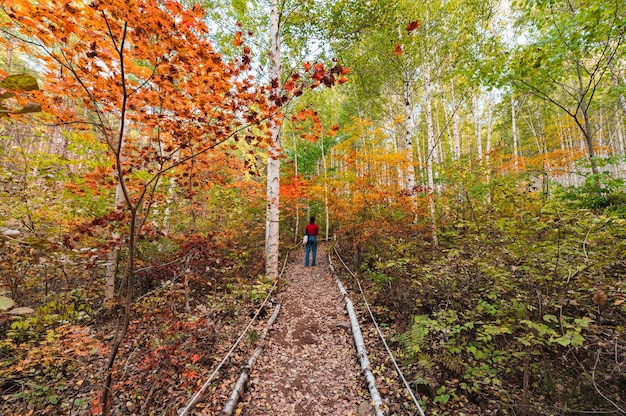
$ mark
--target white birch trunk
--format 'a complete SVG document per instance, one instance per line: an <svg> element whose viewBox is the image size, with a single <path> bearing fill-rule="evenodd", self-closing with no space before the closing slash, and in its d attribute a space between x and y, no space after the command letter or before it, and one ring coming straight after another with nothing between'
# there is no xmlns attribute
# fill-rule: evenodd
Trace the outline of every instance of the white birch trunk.
<svg viewBox="0 0 626 416"><path fill-rule="evenodd" d="M113 300L115 293L115 279L117 272L119 257L119 249L114 246L108 254L107 259L105 277L104 300L105 304ZM115 209L118 209L123 203L123 191L119 182L116 187L115 198ZM115 241L120 237L117 232L113 232L111 236Z"/></svg>
<svg viewBox="0 0 626 416"><path fill-rule="evenodd" d="M280 177L280 127L276 120L270 120L270 142L268 146L267 193L266 244L265 248L266 262L266 276L272 279L278 278L279 264L278 260L279 244L279 224L280 214L279 199ZM278 9L278 0L271 0L270 21L270 34L271 40L269 74L270 83L274 83L275 87L271 92L276 96L280 96L280 41ZM274 118L278 117L277 113Z"/></svg>
<svg viewBox="0 0 626 416"><path fill-rule="evenodd" d="M173 202L176 189L176 181L172 176L168 189L168 194L165 203L165 207L163 217L163 227L168 234L169 232L170 223L171 215L171 210L172 212L171 206ZM179 159L180 152L175 152L172 158L173 163L178 163Z"/></svg>
<svg viewBox="0 0 626 416"><path fill-rule="evenodd" d="M617 144L619 153L623 155L626 154L625 151L625 146L626 148L625 141L623 128L623 124L621 119L619 119L616 126L617 132Z"/></svg>
<svg viewBox="0 0 626 416"><path fill-rule="evenodd" d="M485 152L486 150L485 159L488 166L489 164L490 153L492 146L492 134L493 112L493 98L491 93L489 93L487 105L487 134L486 147Z"/></svg>
<svg viewBox="0 0 626 416"><path fill-rule="evenodd" d="M618 144L619 154L625 154L625 149L626 145L624 137L623 124L623 116L626 116L626 96L623 94L619 94L619 101L621 109L623 113L622 117L618 117L618 121L616 126L617 132ZM618 88L620 85L618 76L613 64L611 64L610 69L612 77L613 85Z"/></svg>
<svg viewBox="0 0 626 416"><path fill-rule="evenodd" d="M458 113L459 105L457 104L455 96L454 84L453 81L451 85L452 103L452 111L453 109L452 118L454 145L453 160L459 160L461 153L461 145L459 125L459 118Z"/></svg>
<svg viewBox="0 0 626 416"><path fill-rule="evenodd" d="M455 160L454 155L454 141L451 128L451 119L448 113L445 99L445 95L442 88L442 91L440 95L442 112L443 116L444 125L448 138L448 153L451 160ZM446 160L443 157L442 160Z"/></svg>
<svg viewBox="0 0 626 416"><path fill-rule="evenodd" d="M615 69L613 64L610 65L610 70L612 77L613 84L615 87L619 87L619 80ZM625 116L626 114L626 97L625 95L620 93L619 96L619 100L621 108Z"/></svg>
<svg viewBox="0 0 626 416"><path fill-rule="evenodd" d="M473 100L474 114L474 122L475 132L477 151L477 157L479 161L483 161L483 156L481 124L481 114L479 98L478 100L475 96Z"/></svg>
<svg viewBox="0 0 626 416"><path fill-rule="evenodd" d="M519 164L518 160L519 156L519 141L516 120L515 101L513 92L511 92L511 104L512 126L513 145L514 161L514 168L516 172L519 171Z"/></svg>
<svg viewBox="0 0 626 416"><path fill-rule="evenodd" d="M325 217L326 222L325 227L325 238L328 239L329 235L329 215L328 192L328 182L327 167L324 146L323 137L320 143L321 152L322 158L322 163L324 179L324 195Z"/></svg>
<svg viewBox="0 0 626 416"><path fill-rule="evenodd" d="M432 110L431 76L429 67L425 66L423 71L424 77L424 87L425 89L424 98L426 109L427 135L427 142L426 163L428 183L430 197L429 202L429 206L431 218L432 230L432 239L434 247L438 245L437 232L437 226L435 205L434 198L435 195L434 178L433 159L436 152L435 139L435 135Z"/></svg>
<svg viewBox="0 0 626 416"><path fill-rule="evenodd" d="M299 222L300 212L299 204L296 204L296 217L294 233L294 243L298 242L300 238ZM298 178L298 164L297 143L295 135L292 130L292 137L294 153L295 178Z"/></svg>
<svg viewBox="0 0 626 416"><path fill-rule="evenodd" d="M405 74L404 87L404 107L406 116L404 138L404 143L407 161L406 188L410 193L411 196L414 197L416 188L415 171L415 166L413 152L413 136L415 129L415 123L413 115L411 99L411 86L408 74Z"/></svg>

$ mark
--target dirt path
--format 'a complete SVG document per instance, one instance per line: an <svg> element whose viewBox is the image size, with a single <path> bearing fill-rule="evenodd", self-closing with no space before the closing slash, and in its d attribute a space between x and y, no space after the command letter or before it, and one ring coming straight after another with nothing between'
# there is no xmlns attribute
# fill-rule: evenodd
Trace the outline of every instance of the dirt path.
<svg viewBox="0 0 626 416"><path fill-rule="evenodd" d="M369 409L369 393L358 366L349 321L345 313L345 307L335 281L331 277L326 253L323 244L318 248L317 267L303 267L303 249L292 252L283 276L287 283L281 295L282 308L278 319L271 333L271 337L253 371L250 386L244 397L242 415L257 416L296 415L356 415L367 416L372 413Z"/></svg>

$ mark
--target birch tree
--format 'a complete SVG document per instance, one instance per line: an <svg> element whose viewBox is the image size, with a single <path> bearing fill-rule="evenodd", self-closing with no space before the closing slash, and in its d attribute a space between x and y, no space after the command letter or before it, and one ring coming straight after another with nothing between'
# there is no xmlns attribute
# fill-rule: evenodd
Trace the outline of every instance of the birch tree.
<svg viewBox="0 0 626 416"><path fill-rule="evenodd" d="M270 139L268 145L267 184L267 209L265 254L266 252L266 275L275 280L278 276L279 232L280 210L279 201L280 181L280 126L276 114L270 122ZM269 65L270 95L276 97L281 96L280 28L278 0L271 0L270 15L270 60Z"/></svg>

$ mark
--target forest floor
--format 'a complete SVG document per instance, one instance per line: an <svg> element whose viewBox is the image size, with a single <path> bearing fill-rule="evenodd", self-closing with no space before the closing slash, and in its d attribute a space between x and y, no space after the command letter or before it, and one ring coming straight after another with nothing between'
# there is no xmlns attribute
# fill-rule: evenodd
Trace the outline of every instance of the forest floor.
<svg viewBox="0 0 626 416"><path fill-rule="evenodd" d="M304 267L303 252L292 253L283 276L287 283L280 295L281 309L279 316L270 334L270 338L252 374L250 387L241 405L242 415L350 415L369 416L373 411L368 390L358 364L348 317L337 285L330 272L327 255L324 246L320 245L317 255L317 266Z"/></svg>

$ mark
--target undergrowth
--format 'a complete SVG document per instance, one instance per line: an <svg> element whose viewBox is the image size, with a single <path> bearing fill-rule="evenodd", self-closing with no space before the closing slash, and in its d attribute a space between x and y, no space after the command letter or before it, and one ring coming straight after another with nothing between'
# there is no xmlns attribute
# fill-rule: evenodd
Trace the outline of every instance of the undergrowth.
<svg viewBox="0 0 626 416"><path fill-rule="evenodd" d="M492 193L481 206L474 204L472 213L462 212L439 228L439 247L430 246L427 234L417 241L393 236L369 246L361 267L376 298L376 310L382 322L393 324L396 331L404 333L401 340L405 368L410 370L414 388L421 393L430 414L461 414L470 402L485 414L547 415L602 412L618 414L626 396L626 340L624 335L626 326L626 228L623 203L604 203L619 200L622 190L604 192L601 202L589 189L594 183L589 181L582 189L562 188L551 198L525 191Z"/></svg>

